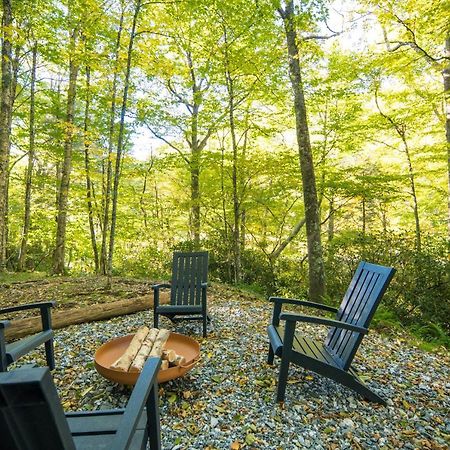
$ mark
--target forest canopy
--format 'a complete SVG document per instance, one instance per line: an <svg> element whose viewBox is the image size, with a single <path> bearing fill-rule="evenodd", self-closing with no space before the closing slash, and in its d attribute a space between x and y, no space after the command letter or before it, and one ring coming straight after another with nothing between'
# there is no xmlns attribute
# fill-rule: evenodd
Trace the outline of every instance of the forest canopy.
<svg viewBox="0 0 450 450"><path fill-rule="evenodd" d="M166 274L173 250L205 248L211 252L211 279L251 286L264 294L307 295L308 291L323 300L338 303L359 260L365 260L395 267L398 271L385 301L388 312L434 337L450 331L450 239L450 50L449 1L290 1L194 0L149 2L142 0L2 0L2 45L0 131L0 268L4 271L44 271L50 274L83 273L160 277Z"/></svg>

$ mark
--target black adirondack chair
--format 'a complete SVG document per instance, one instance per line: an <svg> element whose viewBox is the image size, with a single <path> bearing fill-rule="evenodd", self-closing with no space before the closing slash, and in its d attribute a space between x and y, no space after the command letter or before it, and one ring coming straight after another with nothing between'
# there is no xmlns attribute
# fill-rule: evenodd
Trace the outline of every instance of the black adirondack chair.
<svg viewBox="0 0 450 450"><path fill-rule="evenodd" d="M281 357L277 394L276 401L284 401L290 363L306 368L331 379L352 389L370 401L386 404L384 400L366 386L350 366L364 335L368 333L368 327L379 303L394 274L394 269L365 262L361 262L356 271L339 309L313 302L275 297L268 299L274 302L272 322L268 329L270 343L268 358L268 363L273 365L274 355ZM304 322L329 326L329 332L324 342L309 339L296 330L296 322ZM283 304L299 305L336 313L335 319L281 312ZM285 327L280 326L280 320L285 321Z"/></svg>
<svg viewBox="0 0 450 450"><path fill-rule="evenodd" d="M0 316L14 312L33 309L40 309L42 325L42 331L30 336L18 340L8 345L5 340L5 329L10 325L10 321L6 320L0 321L0 372L6 371L8 366L40 345L45 343L46 362L52 371L55 367L53 339L54 335L51 323L51 312L50 308L57 304L54 301L35 303L0 309Z"/></svg>
<svg viewBox="0 0 450 450"><path fill-rule="evenodd" d="M170 284L158 284L152 286L154 297L154 327L158 329L159 323L159 315L165 316L174 322L181 320L203 320L203 336L206 337L207 333L207 323L210 319L207 313L207 286L208 264L208 252L203 251L201 252L176 252L173 254L172 273L172 279ZM169 305L159 305L159 296L161 288L171 288Z"/></svg>
<svg viewBox="0 0 450 450"><path fill-rule="evenodd" d="M160 364L160 358L149 358L136 384L125 409L64 413L54 384L48 368L19 369L0 374L0 448L11 450L72 450L79 449L106 450L145 449L148 442L151 450L161 449L160 434L157 375Z"/></svg>

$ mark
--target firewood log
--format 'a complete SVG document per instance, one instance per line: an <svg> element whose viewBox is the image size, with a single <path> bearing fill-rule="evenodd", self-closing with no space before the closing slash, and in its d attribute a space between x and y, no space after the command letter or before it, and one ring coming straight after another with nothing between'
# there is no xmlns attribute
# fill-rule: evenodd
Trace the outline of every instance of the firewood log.
<svg viewBox="0 0 450 450"><path fill-rule="evenodd" d="M158 335L155 340L151 351L149 355L149 357L155 356L157 357L161 357L165 343L166 343L170 335L170 330L164 329L160 329Z"/></svg>
<svg viewBox="0 0 450 450"><path fill-rule="evenodd" d="M159 333L159 330L155 328L151 328L146 337L143 341L141 346L139 350L131 364L130 369L129 367L129 372L140 372L144 365L154 344L155 340Z"/></svg>
<svg viewBox="0 0 450 450"><path fill-rule="evenodd" d="M143 341L146 337L149 331L148 327L144 326L144 327L139 328L128 347L122 356L115 361L110 367L113 369L119 370L125 372L127 372L132 362L139 350L141 346Z"/></svg>
<svg viewBox="0 0 450 450"><path fill-rule="evenodd" d="M169 368L169 362L166 360L162 360L161 363L160 369L163 370L165 370Z"/></svg>
<svg viewBox="0 0 450 450"><path fill-rule="evenodd" d="M163 351L162 356L163 360L167 360L170 364L174 362L177 356L178 356L174 350L168 349Z"/></svg>
<svg viewBox="0 0 450 450"><path fill-rule="evenodd" d="M174 361L173 361L172 365L176 366L180 366L185 364L186 360L184 359L186 358L180 355L177 355Z"/></svg>

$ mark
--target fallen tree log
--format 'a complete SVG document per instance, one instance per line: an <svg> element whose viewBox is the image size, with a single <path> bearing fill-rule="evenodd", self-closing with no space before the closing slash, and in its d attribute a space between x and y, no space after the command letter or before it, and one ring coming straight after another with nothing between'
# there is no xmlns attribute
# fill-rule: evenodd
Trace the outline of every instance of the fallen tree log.
<svg viewBox="0 0 450 450"><path fill-rule="evenodd" d="M131 314L145 310L150 310L153 305L153 300L151 294L133 299L129 299L92 305L87 308L56 309L52 311L52 329L59 329L71 325L89 322L109 319L117 316ZM27 318L11 320L11 326L5 330L5 335L7 340L17 339L43 330L40 316ZM160 302L164 304L169 302L169 293L161 293Z"/></svg>

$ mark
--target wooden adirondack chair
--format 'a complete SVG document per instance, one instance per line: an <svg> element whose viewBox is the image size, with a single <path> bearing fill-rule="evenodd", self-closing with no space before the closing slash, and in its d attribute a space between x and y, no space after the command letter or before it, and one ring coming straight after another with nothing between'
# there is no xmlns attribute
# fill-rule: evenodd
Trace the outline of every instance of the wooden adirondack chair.
<svg viewBox="0 0 450 450"><path fill-rule="evenodd" d="M0 448L11 450L72 450L79 449L106 450L145 449L148 442L151 450L161 449L160 434L157 376L160 365L160 358L151 358L147 362L135 386L125 409L64 413L48 368L19 369L0 374Z"/></svg>
<svg viewBox="0 0 450 450"><path fill-rule="evenodd" d="M379 303L394 274L394 269L364 262L360 262L339 309L313 302L275 297L268 299L274 303L272 322L268 329L270 343L268 358L268 363L273 365L274 355L281 357L277 394L276 401L284 401L290 363L306 368L331 379L352 389L368 400L384 404L384 400L368 388L359 378L355 370L350 367L359 346L364 336L368 331L368 327ZM303 336L300 331L296 331L296 322L304 322L329 326L329 332L324 342L309 339ZM283 304L290 304L299 305L336 313L335 319L280 312ZM285 327L280 327L280 320L285 321Z"/></svg>
<svg viewBox="0 0 450 450"><path fill-rule="evenodd" d="M10 325L10 321L6 320L0 321L0 372L6 371L8 366L19 358L33 350L44 342L47 364L52 371L55 367L53 339L54 335L51 324L51 312L50 308L57 304L53 301L48 302L35 303L0 309L0 315L8 314L14 312L33 309L40 309L42 325L42 331L9 344L6 343L5 339L4 330Z"/></svg>
<svg viewBox="0 0 450 450"><path fill-rule="evenodd" d="M202 252L176 252L173 254L172 273L172 279L170 284L158 284L152 286L154 297L154 327L158 329L159 323L159 315L165 316L174 322L181 320L203 320L203 337L206 337L207 331L207 323L210 319L207 313L207 286L208 264L208 252L204 251ZM159 294L161 288L171 288L170 305L159 305Z"/></svg>

